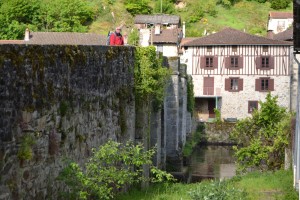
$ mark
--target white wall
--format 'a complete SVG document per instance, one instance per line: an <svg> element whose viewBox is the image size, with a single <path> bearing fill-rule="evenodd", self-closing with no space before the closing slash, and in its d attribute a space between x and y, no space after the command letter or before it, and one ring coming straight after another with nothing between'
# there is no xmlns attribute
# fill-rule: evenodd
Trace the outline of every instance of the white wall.
<svg viewBox="0 0 300 200"><path fill-rule="evenodd" d="M290 26L291 26L293 22L293 18L288 18L290 19L269 19L268 26L268 30L271 30L276 34L285 30ZM284 24L283 30L280 30L278 26L278 24L279 24L282 23Z"/></svg>

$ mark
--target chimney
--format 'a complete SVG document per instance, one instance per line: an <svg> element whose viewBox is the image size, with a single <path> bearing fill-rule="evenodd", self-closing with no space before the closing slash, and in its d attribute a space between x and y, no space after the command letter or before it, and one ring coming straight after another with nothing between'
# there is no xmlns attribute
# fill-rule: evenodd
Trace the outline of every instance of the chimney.
<svg viewBox="0 0 300 200"><path fill-rule="evenodd" d="M157 35L160 35L160 24L155 24L155 33L153 34Z"/></svg>
<svg viewBox="0 0 300 200"><path fill-rule="evenodd" d="M185 38L185 22L183 22L183 27L182 28L183 34L183 38Z"/></svg>
<svg viewBox="0 0 300 200"><path fill-rule="evenodd" d="M268 30L267 33L267 38L272 39L274 38L274 34L273 30Z"/></svg>
<svg viewBox="0 0 300 200"><path fill-rule="evenodd" d="M27 27L25 31L25 35L24 39L25 41L29 41L30 36L30 32L28 28Z"/></svg>

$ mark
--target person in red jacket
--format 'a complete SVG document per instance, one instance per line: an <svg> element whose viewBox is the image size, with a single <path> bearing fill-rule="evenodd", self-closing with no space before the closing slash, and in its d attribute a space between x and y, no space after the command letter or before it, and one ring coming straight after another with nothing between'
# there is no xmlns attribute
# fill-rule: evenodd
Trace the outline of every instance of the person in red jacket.
<svg viewBox="0 0 300 200"><path fill-rule="evenodd" d="M110 45L124 45L124 41L123 37L121 33L121 27L117 27L114 33L111 34L110 39Z"/></svg>

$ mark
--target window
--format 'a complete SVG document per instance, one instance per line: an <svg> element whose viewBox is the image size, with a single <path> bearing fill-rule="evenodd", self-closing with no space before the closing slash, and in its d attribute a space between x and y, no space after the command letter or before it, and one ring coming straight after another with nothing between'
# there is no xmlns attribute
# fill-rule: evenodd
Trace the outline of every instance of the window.
<svg viewBox="0 0 300 200"><path fill-rule="evenodd" d="M238 68L239 67L238 62L238 57L231 57L230 60L231 60L230 67L234 68Z"/></svg>
<svg viewBox="0 0 300 200"><path fill-rule="evenodd" d="M212 52L212 46L207 46L207 52Z"/></svg>
<svg viewBox="0 0 300 200"><path fill-rule="evenodd" d="M232 46L232 52L237 52L237 46Z"/></svg>
<svg viewBox="0 0 300 200"><path fill-rule="evenodd" d="M261 65L261 67L264 68L269 68L270 67L269 62L269 57L262 57L261 62L262 60Z"/></svg>
<svg viewBox="0 0 300 200"><path fill-rule="evenodd" d="M270 56L258 56L256 59L256 65L257 69L263 70L267 70L274 69L274 57Z"/></svg>
<svg viewBox="0 0 300 200"><path fill-rule="evenodd" d="M218 57L216 56L202 56L200 62L200 66L202 69L209 70L213 70L217 69L218 65Z"/></svg>
<svg viewBox="0 0 300 200"><path fill-rule="evenodd" d="M236 77L232 78L225 79L225 91L236 92L242 91L243 89L243 79Z"/></svg>
<svg viewBox="0 0 300 200"><path fill-rule="evenodd" d="M157 52L159 52L163 53L163 45L157 45Z"/></svg>
<svg viewBox="0 0 300 200"><path fill-rule="evenodd" d="M263 52L268 52L268 46L263 46Z"/></svg>
<svg viewBox="0 0 300 200"><path fill-rule="evenodd" d="M257 111L258 107L258 101L248 101L248 113L252 113L256 108Z"/></svg>
<svg viewBox="0 0 300 200"><path fill-rule="evenodd" d="M238 78L234 78L230 79L230 90L234 91L238 91Z"/></svg>
<svg viewBox="0 0 300 200"><path fill-rule="evenodd" d="M206 58L206 63L205 67L210 68L214 67L213 66L213 57L206 57L205 60Z"/></svg>
<svg viewBox="0 0 300 200"><path fill-rule="evenodd" d="M274 79L272 79L268 77L264 78L262 78L256 79L255 88L256 91L265 92L270 91L274 91Z"/></svg>

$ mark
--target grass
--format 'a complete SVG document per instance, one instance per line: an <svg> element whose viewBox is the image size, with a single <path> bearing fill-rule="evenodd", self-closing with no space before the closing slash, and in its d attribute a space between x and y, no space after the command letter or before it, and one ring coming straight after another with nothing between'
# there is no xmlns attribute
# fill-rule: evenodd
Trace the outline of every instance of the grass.
<svg viewBox="0 0 300 200"><path fill-rule="evenodd" d="M249 173L243 176L239 176L232 178L234 179L227 180L229 188L232 187L242 190L246 192L245 200L298 200L298 194L293 188L293 176L291 170L280 170L275 172L267 172L263 173L259 172L255 172ZM134 189L125 194L120 195L117 199L120 200L191 200L191 195L190 197L189 192L193 191L197 191L200 185L211 185L211 181L205 181L200 183L188 184L177 183L166 185L158 185L152 186L146 190L140 190Z"/></svg>

